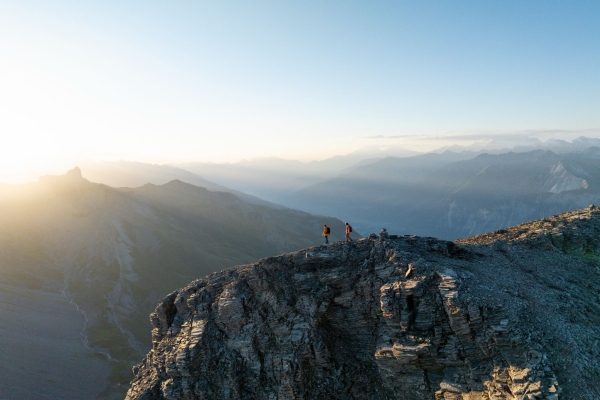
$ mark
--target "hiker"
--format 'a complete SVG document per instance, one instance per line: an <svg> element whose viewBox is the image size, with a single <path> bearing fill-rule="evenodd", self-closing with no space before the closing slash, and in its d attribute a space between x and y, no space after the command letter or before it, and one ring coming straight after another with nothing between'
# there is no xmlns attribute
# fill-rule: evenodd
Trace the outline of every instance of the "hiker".
<svg viewBox="0 0 600 400"><path fill-rule="evenodd" d="M328 227L325 223L322 235L323 236L325 237L325 244L328 244L328 238L330 234L330 227Z"/></svg>
<svg viewBox="0 0 600 400"><path fill-rule="evenodd" d="M351 241L352 241L351 237L350 236L351 231L352 233L352 228L350 224L347 221L345 224L346 242Z"/></svg>

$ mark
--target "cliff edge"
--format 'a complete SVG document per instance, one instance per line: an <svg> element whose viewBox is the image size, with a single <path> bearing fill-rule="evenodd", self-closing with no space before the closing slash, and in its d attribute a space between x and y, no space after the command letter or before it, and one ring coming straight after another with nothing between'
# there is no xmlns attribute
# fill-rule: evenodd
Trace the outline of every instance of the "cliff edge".
<svg viewBox="0 0 600 400"><path fill-rule="evenodd" d="M600 209L593 207L454 242L411 236L372 235L354 242L319 246L218 272L196 281L164 298L151 316L153 348L138 367L126 399L588 399L600 399Z"/></svg>

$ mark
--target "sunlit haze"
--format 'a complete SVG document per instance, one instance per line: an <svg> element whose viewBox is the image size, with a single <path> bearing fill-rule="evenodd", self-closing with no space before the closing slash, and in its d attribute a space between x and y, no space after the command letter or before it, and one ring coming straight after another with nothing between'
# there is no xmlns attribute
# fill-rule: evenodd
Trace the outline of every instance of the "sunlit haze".
<svg viewBox="0 0 600 400"><path fill-rule="evenodd" d="M158 163L193 161L229 162L265 156L310 160L348 153L367 146L398 146L422 152L455 143L466 144L500 134L532 136L544 140L553 138L600 137L600 26L600 2L481 2L473 1L451 2L142 2L8 1L0 4L0 182L23 182L43 173L61 173L82 160L127 160Z"/></svg>

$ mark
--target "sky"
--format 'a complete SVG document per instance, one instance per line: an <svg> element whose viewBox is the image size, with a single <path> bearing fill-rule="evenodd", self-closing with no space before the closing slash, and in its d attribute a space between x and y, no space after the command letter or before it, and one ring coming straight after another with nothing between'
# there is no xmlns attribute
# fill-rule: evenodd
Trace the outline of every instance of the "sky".
<svg viewBox="0 0 600 400"><path fill-rule="evenodd" d="M544 139L552 137L573 138L587 131L587 136L600 137L600 2L596 1L239 1L5 1L0 2L0 181L15 182L43 172L69 167L82 160L126 160L159 163L194 161L228 162L265 156L311 160L350 152L366 145L401 146L422 152L472 135L503 135L527 131Z"/></svg>

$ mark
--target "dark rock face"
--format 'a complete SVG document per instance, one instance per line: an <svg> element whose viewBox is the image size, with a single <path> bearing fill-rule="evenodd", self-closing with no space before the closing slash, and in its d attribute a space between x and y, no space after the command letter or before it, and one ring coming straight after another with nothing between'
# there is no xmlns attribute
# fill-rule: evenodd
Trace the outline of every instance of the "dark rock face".
<svg viewBox="0 0 600 400"><path fill-rule="evenodd" d="M135 377L127 399L529 399L600 399L600 296L600 274L598 250L600 243L600 209L590 208L455 242L411 236L374 235L354 242L315 247L219 272L194 282L164 299L151 316L153 349L134 371Z"/></svg>

